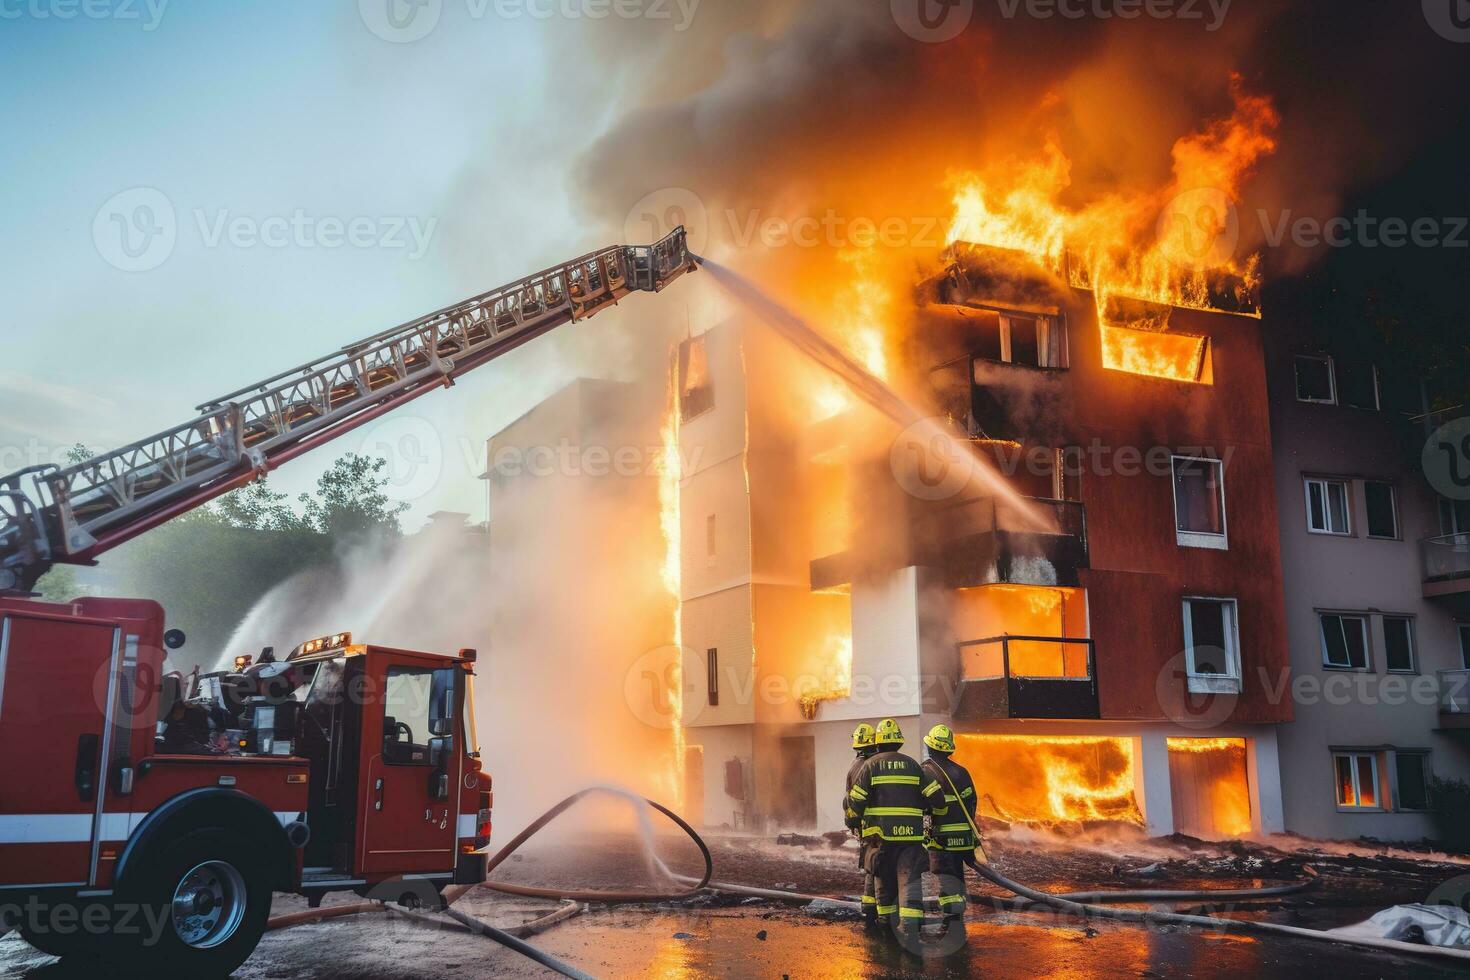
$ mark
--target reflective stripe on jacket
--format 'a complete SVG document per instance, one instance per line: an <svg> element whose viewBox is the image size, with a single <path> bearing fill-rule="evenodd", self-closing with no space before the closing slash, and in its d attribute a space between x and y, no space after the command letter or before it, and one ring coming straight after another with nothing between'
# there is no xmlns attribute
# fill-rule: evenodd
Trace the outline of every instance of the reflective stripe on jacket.
<svg viewBox="0 0 1470 980"><path fill-rule="evenodd" d="M937 786L925 786L921 767L916 761L896 751L880 751L861 767L849 792L849 808L861 817L862 838L893 842L922 842L924 838L924 817L943 802Z"/></svg>
<svg viewBox="0 0 1470 980"><path fill-rule="evenodd" d="M930 758L925 760L922 767L926 785L933 783L941 788L942 799L932 813L926 847L936 850L953 851L969 851L977 847L977 840L966 815L976 820L977 796L973 781L968 771L951 759Z"/></svg>

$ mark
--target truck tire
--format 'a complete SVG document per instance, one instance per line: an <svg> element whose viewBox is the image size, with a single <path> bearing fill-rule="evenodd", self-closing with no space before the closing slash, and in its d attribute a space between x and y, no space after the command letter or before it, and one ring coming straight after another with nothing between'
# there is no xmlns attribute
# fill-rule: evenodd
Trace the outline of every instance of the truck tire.
<svg viewBox="0 0 1470 980"><path fill-rule="evenodd" d="M250 956L264 931L269 914L272 894L269 879L263 871L267 864L246 839L221 828L199 829L162 845L146 862L138 880L127 885L125 900L139 903L151 914L138 917L140 922L153 925L134 936L120 937L129 965L160 975L186 974L197 977L221 977L230 974Z"/></svg>
<svg viewBox="0 0 1470 980"><path fill-rule="evenodd" d="M79 925L63 933L44 928L33 928L29 923L22 921L16 929L27 943L42 953L75 961L95 954L99 938L89 934ZM54 922L57 915L64 916L67 921L80 924L84 921L85 906L73 901L56 901L48 904L53 914L50 918Z"/></svg>

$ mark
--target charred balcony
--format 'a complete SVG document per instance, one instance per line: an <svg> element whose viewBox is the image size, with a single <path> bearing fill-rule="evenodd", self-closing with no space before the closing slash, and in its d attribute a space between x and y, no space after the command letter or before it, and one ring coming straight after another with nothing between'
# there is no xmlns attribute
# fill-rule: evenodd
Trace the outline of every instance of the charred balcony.
<svg viewBox="0 0 1470 980"><path fill-rule="evenodd" d="M1008 503L991 496L910 510L906 545L897 555L890 553L883 558L887 568L917 565L942 569L945 586L956 589L999 584L1072 587L1080 585L1080 571L1090 566L1085 507L1081 502L1027 497ZM849 585L860 568L862 545L847 551L818 558L810 563L811 588L817 591L836 590Z"/></svg>
<svg viewBox="0 0 1470 980"><path fill-rule="evenodd" d="M954 715L961 720L975 721L1002 719L1096 719L1101 718L1092 639L1006 635L959 643L960 678Z"/></svg>

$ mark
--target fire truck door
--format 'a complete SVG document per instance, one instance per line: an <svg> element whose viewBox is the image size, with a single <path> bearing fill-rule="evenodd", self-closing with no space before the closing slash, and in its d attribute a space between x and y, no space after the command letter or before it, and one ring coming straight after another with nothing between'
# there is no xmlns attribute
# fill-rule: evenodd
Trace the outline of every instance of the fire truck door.
<svg viewBox="0 0 1470 980"><path fill-rule="evenodd" d="M430 874L451 872L455 864L462 752L453 738L459 668L434 669L415 666L388 666L386 673L382 711L365 711L364 736L376 750L371 755L364 789L365 811L363 821L362 869L364 873Z"/></svg>
<svg viewBox="0 0 1470 980"><path fill-rule="evenodd" d="M123 632L114 624L41 614L0 611L0 887L31 884L86 885L95 877L95 828L100 818L99 791L106 777L104 764L110 736L106 706L114 702Z"/></svg>

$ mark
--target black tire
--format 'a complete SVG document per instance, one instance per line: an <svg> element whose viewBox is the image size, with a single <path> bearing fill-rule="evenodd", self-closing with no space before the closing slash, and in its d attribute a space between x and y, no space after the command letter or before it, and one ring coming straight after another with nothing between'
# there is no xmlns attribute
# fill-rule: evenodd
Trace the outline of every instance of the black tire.
<svg viewBox="0 0 1470 980"><path fill-rule="evenodd" d="M219 827L196 830L160 846L156 854L148 855L137 880L126 883L122 901L140 904L147 914L136 917L141 927L135 935L115 937L130 966L150 973L185 974L195 977L223 977L231 973L251 955L264 931L270 910L272 891L264 869L267 863L248 840ZM175 904L176 896L195 894L190 916L182 915L183 903Z"/></svg>

